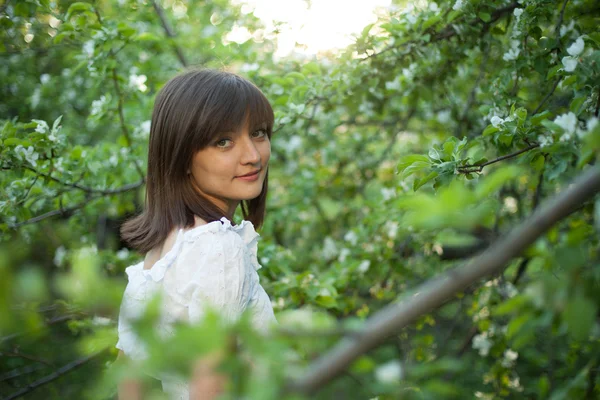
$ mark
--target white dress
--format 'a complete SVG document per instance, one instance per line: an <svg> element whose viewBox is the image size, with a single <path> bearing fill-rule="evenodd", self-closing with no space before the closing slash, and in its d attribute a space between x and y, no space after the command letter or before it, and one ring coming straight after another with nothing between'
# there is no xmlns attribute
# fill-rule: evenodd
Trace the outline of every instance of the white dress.
<svg viewBox="0 0 600 400"><path fill-rule="evenodd" d="M122 350L131 359L142 360L147 357L146 349L133 332L127 320L138 317L143 313L147 301L160 291L163 300L161 318L157 328L160 335L165 338L172 334L173 322L199 322L208 306L218 311L226 321L235 321L246 309L250 310L252 323L257 330L265 332L275 321L270 299L259 282L257 271L261 267L257 259L257 248L258 236L251 222L245 221L233 227L228 219L224 218L186 231L179 230L176 240L170 251L153 265L151 269L145 271L143 261L126 269L128 284L124 293L119 315L118 328L119 339L116 347ZM189 399L189 384L181 379L163 376L161 380L163 389L170 399Z"/></svg>

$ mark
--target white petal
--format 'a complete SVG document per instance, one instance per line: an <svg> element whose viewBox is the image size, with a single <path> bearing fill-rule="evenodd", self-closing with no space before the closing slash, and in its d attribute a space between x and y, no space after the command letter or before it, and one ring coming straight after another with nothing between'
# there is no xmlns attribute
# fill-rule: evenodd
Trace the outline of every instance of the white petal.
<svg viewBox="0 0 600 400"><path fill-rule="evenodd" d="M569 56L563 57L562 62L562 63L566 72L571 72L575 70L577 66L578 61L574 58Z"/></svg>
<svg viewBox="0 0 600 400"><path fill-rule="evenodd" d="M580 36L573 44L567 48L567 52L572 56L575 57L579 55L583 52L585 44L582 38Z"/></svg>

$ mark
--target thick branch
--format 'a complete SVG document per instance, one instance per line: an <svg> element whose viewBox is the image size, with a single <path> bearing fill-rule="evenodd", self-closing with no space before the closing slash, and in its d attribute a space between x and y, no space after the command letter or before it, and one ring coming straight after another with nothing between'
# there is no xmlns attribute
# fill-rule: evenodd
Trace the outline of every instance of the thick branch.
<svg viewBox="0 0 600 400"><path fill-rule="evenodd" d="M162 26L167 36L172 39L176 36L169 24L162 8L155 0L153 0L152 3L153 7L159 18ZM187 67L188 63L180 47L176 43L172 41L173 50L175 51L176 55L183 67Z"/></svg>
<svg viewBox="0 0 600 400"><path fill-rule="evenodd" d="M9 400L16 399L41 387L42 386L55 380L69 372L83 365L102 354L106 349L105 349L91 355L81 358L65 365L54 372L28 385L17 392L14 393L3 399L4 400Z"/></svg>
<svg viewBox="0 0 600 400"><path fill-rule="evenodd" d="M475 165L467 165L458 167L458 172L467 174L465 173L481 172L484 167L495 163L501 161L508 159L513 158L523 153L527 152L540 146L539 144L534 144L525 148L514 153L499 157L481 164Z"/></svg>
<svg viewBox="0 0 600 400"><path fill-rule="evenodd" d="M416 289L411 297L398 303L391 304L367 320L360 334L352 338L346 338L330 351L322 356L312 365L304 376L288 385L290 390L308 394L313 393L339 375L359 356L376 347L388 337L406 326L421 316L440 306L457 293L464 290L485 277L501 272L512 259L519 255L555 224L567 216L600 191L600 167L590 167L585 173L564 191L552 199L511 232L488 249L465 264L427 282Z"/></svg>

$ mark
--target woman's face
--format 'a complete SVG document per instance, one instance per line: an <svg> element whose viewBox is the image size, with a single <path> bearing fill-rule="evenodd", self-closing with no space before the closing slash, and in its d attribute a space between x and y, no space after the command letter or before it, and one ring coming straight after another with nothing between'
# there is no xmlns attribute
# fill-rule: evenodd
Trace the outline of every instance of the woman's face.
<svg viewBox="0 0 600 400"><path fill-rule="evenodd" d="M206 147L196 153L193 158L190 172L195 183L197 190L231 217L240 201L253 199L260 195L267 170L270 154L270 143L266 129L262 128L250 131L249 126L245 127L236 132L224 132L220 134Z"/></svg>

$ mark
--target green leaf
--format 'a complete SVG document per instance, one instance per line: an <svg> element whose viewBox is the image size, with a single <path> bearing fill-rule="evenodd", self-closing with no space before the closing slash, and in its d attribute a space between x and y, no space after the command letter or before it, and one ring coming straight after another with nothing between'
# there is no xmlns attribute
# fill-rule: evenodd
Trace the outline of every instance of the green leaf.
<svg viewBox="0 0 600 400"><path fill-rule="evenodd" d="M498 190L510 180L516 178L520 173L520 168L513 166L510 166L498 169L483 179L481 181L479 185L476 189L476 194L478 199L482 199L488 196Z"/></svg>
<svg viewBox="0 0 600 400"><path fill-rule="evenodd" d="M582 96L576 98L571 102L570 109L575 115L579 115L582 110L581 111L582 106L586 99L586 98Z"/></svg>
<svg viewBox="0 0 600 400"><path fill-rule="evenodd" d="M413 184L413 190L415 191L439 175L437 171L432 171L425 177L424 178L415 180Z"/></svg>
<svg viewBox="0 0 600 400"><path fill-rule="evenodd" d="M289 73L285 75L285 78L289 78L293 80L298 80L302 81L306 80L306 77L302 74L298 72L294 71L293 72L289 72Z"/></svg>
<svg viewBox="0 0 600 400"><path fill-rule="evenodd" d="M542 125L552 132L557 133L563 133L564 131L562 127L552 121L546 120L542 120L541 122L541 126Z"/></svg>
<svg viewBox="0 0 600 400"><path fill-rule="evenodd" d="M491 15L489 13L483 12L481 12L477 15L481 18L480 19L487 23L488 22L491 20Z"/></svg>
<svg viewBox="0 0 600 400"><path fill-rule="evenodd" d="M534 157L531 162L531 166L533 167L536 172L541 172L544 167L545 163L545 158L542 153L537 153Z"/></svg>
<svg viewBox="0 0 600 400"><path fill-rule="evenodd" d="M596 315L596 307L594 303L581 295L578 295L569 300L563 312L563 319L567 324L570 334L577 340L586 340L594 323Z"/></svg>
<svg viewBox="0 0 600 400"><path fill-rule="evenodd" d="M162 39L153 33L149 32L142 32L134 37L133 40L139 42L158 42Z"/></svg>
<svg viewBox="0 0 600 400"><path fill-rule="evenodd" d="M491 124L487 126L482 133L483 136L488 136L499 131L500 129L496 127L495 127Z"/></svg>
<svg viewBox="0 0 600 400"><path fill-rule="evenodd" d="M543 120L551 118L554 114L548 110L546 110L542 112L534 115L530 118L530 120L533 124L537 125Z"/></svg>
<svg viewBox="0 0 600 400"><path fill-rule="evenodd" d="M86 11L91 11L93 10L93 6L91 4L82 2L76 2L72 4L71 4L68 9L65 17L65 21L67 21L76 13L78 13Z"/></svg>
<svg viewBox="0 0 600 400"><path fill-rule="evenodd" d="M434 15L423 22L423 30L426 30L433 25L440 21L442 17L440 14L435 14L437 15Z"/></svg>

